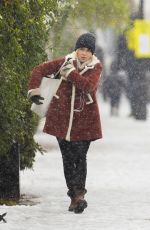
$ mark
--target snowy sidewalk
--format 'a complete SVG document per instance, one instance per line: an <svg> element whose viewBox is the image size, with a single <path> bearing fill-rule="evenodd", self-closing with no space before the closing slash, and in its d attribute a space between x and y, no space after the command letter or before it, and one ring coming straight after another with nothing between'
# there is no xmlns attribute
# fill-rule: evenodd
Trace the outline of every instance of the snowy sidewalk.
<svg viewBox="0 0 150 230"><path fill-rule="evenodd" d="M86 196L88 203L88 207L83 214L75 214L67 211L70 200L66 195L66 187L63 172L61 156L54 137L37 135L36 138L51 150L43 155L37 153L36 160L34 166L34 170L26 170L21 173L21 193L30 205L6 206L0 206L0 214L7 212L6 220L7 224L0 222L0 230L67 230L150 230L150 136L150 117L146 122L142 121L137 121L127 117L129 110L127 102L123 100L119 118L109 116L109 107L101 101L101 115L103 130L103 139L95 142L91 146L88 155L88 165L87 188L88 192Z"/></svg>

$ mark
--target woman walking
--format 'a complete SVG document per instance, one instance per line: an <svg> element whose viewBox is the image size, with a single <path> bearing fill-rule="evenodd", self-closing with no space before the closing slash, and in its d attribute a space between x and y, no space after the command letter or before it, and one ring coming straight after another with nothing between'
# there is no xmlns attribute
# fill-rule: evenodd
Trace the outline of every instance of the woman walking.
<svg viewBox="0 0 150 230"><path fill-rule="evenodd" d="M34 103L38 104L42 103L43 98L40 95L40 90L39 88L42 78L48 75L59 72L59 78L61 79L61 83L49 106L46 116L46 122L43 131L51 135L56 136L60 149L62 155L64 174L68 191L67 193L71 200L68 210L77 213L82 213L87 206L87 202L84 197L87 191L85 187L86 182L87 168L86 156L91 142L98 139L102 138L102 134L99 111L96 97L96 93L102 69L102 66L100 62L94 54L95 50L95 36L91 33L85 33L80 36L77 41L75 47L75 51L65 57L45 63L39 65L34 68L31 75L31 79L29 83L29 96Z"/></svg>

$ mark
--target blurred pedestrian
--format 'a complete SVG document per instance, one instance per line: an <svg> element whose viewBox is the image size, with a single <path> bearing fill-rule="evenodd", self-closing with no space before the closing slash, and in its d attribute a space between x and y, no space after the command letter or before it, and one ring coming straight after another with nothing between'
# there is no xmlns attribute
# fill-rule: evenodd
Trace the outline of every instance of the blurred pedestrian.
<svg viewBox="0 0 150 230"><path fill-rule="evenodd" d="M44 76L59 72L59 77L62 81L57 91L57 97L54 96L50 104L46 117L46 122L43 131L51 135L56 136L62 155L64 174L68 190L68 195L71 199L71 202L69 206L69 211L72 211L76 213L82 213L87 206L87 202L84 197L87 191L85 187L87 172L87 163L86 158L89 147L92 141L102 138L102 133L99 113L97 101L96 97L96 93L102 69L102 65L98 59L94 54L95 50L95 36L91 33L85 33L78 38L75 47L75 51L65 57L61 58L41 64L35 67L32 72L31 79L29 83L29 96L34 103L42 103L39 87L42 79Z"/></svg>
<svg viewBox="0 0 150 230"><path fill-rule="evenodd" d="M104 82L104 86L107 96L108 99L110 104L110 115L113 116L117 116L119 115L119 111L121 96L124 89L126 89L126 84L127 80L123 71L118 71L117 67L117 63L115 61L111 63L110 74L107 76L106 77Z"/></svg>

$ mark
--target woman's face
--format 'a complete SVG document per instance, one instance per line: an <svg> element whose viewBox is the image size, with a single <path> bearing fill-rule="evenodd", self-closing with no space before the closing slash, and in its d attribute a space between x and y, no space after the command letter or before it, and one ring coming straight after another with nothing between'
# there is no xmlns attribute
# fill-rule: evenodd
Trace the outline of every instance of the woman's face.
<svg viewBox="0 0 150 230"><path fill-rule="evenodd" d="M91 59L92 58L92 54L90 50L88 48L82 47L84 48L78 48L76 52L77 56L77 57L81 63L83 63Z"/></svg>

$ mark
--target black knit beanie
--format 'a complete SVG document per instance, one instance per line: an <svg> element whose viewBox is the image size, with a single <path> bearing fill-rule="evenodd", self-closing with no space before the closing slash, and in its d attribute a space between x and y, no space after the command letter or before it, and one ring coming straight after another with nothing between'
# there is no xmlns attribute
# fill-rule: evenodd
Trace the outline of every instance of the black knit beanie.
<svg viewBox="0 0 150 230"><path fill-rule="evenodd" d="M96 40L95 36L91 33L84 33L86 34L82 34L78 39L75 46L75 50L79 49L77 48L82 48L84 47L89 49L92 53L92 55L95 51L95 44Z"/></svg>

